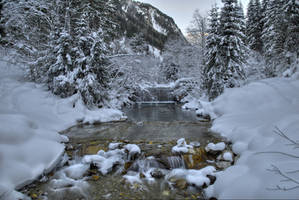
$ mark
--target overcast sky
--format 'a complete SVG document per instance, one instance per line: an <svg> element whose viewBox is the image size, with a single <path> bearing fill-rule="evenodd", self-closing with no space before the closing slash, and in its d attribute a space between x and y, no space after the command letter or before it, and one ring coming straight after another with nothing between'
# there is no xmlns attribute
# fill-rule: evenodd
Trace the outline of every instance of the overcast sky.
<svg viewBox="0 0 299 200"><path fill-rule="evenodd" d="M192 20L192 16L195 9L199 9L200 13L204 15L208 12L213 4L217 3L218 4L218 6L221 1L222 0L137 0L143 2L148 3L156 7L160 10L174 19L176 23L179 27L184 33L189 24ZM241 0L241 3L242 1L244 7L246 7L249 0Z"/></svg>

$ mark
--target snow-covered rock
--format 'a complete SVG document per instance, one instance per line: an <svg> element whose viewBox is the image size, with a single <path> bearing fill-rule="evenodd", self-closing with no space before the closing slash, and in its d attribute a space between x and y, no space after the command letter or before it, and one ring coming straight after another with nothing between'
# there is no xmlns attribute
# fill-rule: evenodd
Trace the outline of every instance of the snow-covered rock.
<svg viewBox="0 0 299 200"><path fill-rule="evenodd" d="M188 150L193 148L193 146L191 145L187 145L186 140L185 142L185 138L179 138L181 139L177 140L177 145L173 147L172 148L172 153L187 153L190 151Z"/></svg>
<svg viewBox="0 0 299 200"><path fill-rule="evenodd" d="M205 149L207 152L212 151L222 151L224 150L226 146L224 142L220 142L216 144L212 143L209 143L205 148Z"/></svg>
<svg viewBox="0 0 299 200"><path fill-rule="evenodd" d="M134 158L141 153L141 150L138 145L134 144L128 144L123 147L128 151L129 156L129 160L133 159Z"/></svg>

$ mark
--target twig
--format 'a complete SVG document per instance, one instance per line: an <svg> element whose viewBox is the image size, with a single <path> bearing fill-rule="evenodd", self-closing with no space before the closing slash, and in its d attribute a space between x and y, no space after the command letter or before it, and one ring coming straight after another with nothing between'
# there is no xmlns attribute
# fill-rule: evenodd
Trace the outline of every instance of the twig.
<svg viewBox="0 0 299 200"><path fill-rule="evenodd" d="M274 134L275 132L276 134L290 142L292 143L287 145L291 145L294 146L295 150L297 148L299 148L299 143L297 141L293 140L290 138L285 134L277 127L274 128L277 130L274 130Z"/></svg>
<svg viewBox="0 0 299 200"><path fill-rule="evenodd" d="M281 181L282 182L291 182L297 185L298 186L290 187L283 187L278 185L277 184L275 188L267 188L270 190L281 190L286 191L293 190L299 188L299 181L298 181L282 172L278 167L272 164L272 169L268 169L268 171L273 172L276 174L279 174L281 177L286 178Z"/></svg>

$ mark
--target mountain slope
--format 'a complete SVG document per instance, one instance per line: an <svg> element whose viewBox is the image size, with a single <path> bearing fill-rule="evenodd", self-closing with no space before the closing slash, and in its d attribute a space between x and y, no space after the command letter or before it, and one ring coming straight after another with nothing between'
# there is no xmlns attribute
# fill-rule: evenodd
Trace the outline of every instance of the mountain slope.
<svg viewBox="0 0 299 200"><path fill-rule="evenodd" d="M130 0L120 0L119 2L117 15L120 27L120 31L123 35L123 36L131 38L135 36L140 36L145 42L158 49L161 50L163 49L166 41L170 38L187 42L181 31L175 23L173 19L166 15L156 8L148 4L137 2Z"/></svg>

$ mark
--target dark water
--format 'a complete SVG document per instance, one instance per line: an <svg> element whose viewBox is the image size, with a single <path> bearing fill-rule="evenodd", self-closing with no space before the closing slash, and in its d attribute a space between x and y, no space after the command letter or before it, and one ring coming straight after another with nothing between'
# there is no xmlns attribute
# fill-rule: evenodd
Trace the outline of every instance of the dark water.
<svg viewBox="0 0 299 200"><path fill-rule="evenodd" d="M125 108L124 111L127 116L129 121L144 121L148 122L152 121L169 122L180 121L191 122L195 122L199 120L201 118L198 118L194 112L183 110L179 104L171 103L163 103L159 102L161 103L138 103L129 108Z"/></svg>

